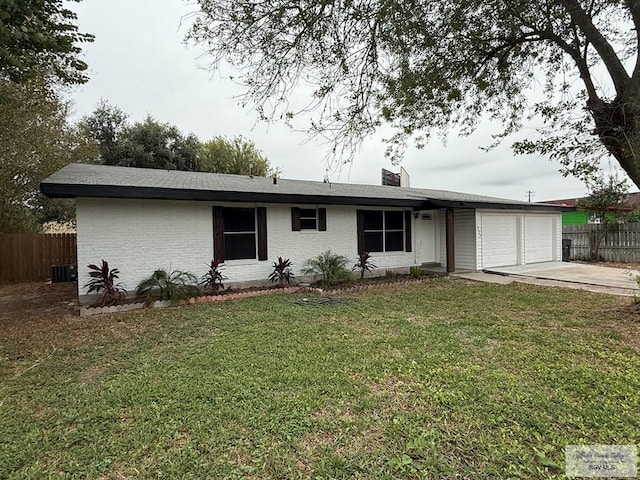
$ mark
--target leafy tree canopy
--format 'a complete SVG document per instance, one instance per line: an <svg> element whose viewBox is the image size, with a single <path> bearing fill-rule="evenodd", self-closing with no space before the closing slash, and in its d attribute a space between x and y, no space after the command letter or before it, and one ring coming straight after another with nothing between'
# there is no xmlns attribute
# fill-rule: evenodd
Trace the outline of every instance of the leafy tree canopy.
<svg viewBox="0 0 640 480"><path fill-rule="evenodd" d="M42 71L47 71L56 83L67 85L84 83L89 79L85 73L87 65L80 57L81 50L78 44L93 41L94 37L90 34L80 33L76 24L76 14L64 6L63 0L0 0L0 79L18 83L22 83L40 76Z"/></svg>
<svg viewBox="0 0 640 480"><path fill-rule="evenodd" d="M275 0L264 2L249 0L198 0L200 10L187 39L204 44L214 59L214 67L224 60L240 70L246 89L245 101L254 103L263 119L289 119L299 113L287 110L292 90L299 84L311 85L315 90L310 108L318 112L310 126L311 134L327 135L334 143L336 153L348 152L383 123L391 124L396 133L389 141L388 156L399 162L410 139L423 147L434 131L444 132L458 124L463 134L472 132L481 118L500 120L505 128L498 140L521 128L524 120L545 121L535 138L514 144L517 153L540 153L562 162L565 174L589 177L602 157L612 154L636 185L640 185L640 62L637 48L640 32L640 0L431 0L323 0L319 1ZM532 98L532 87L545 93L541 98Z"/></svg>
<svg viewBox="0 0 640 480"><path fill-rule="evenodd" d="M176 127L167 123L161 123L149 116L142 122L137 122L125 128L116 147L117 158L113 159L113 165L146 168L155 168L173 170L197 171L199 166L198 155L200 147L200 142L194 134L183 135Z"/></svg>
<svg viewBox="0 0 640 480"><path fill-rule="evenodd" d="M116 165L118 161L118 143L124 130L127 125L127 116L122 110L115 106L110 105L106 100L101 100L96 107L93 113L84 117L78 122L78 126L89 136L97 142L100 148L100 161L105 164L112 165Z"/></svg>
<svg viewBox="0 0 640 480"><path fill-rule="evenodd" d="M82 118L79 123L80 128L96 141L100 148L100 157L98 161L103 164L132 167L196 171L199 167L199 158L200 142L194 134L183 135L178 128L167 123L161 123L149 116L144 121L131 124L127 121L127 115L119 108L111 105L106 101L102 100L92 114Z"/></svg>
<svg viewBox="0 0 640 480"><path fill-rule="evenodd" d="M625 179L619 179L616 175L611 175L606 178L602 177L598 177L589 182L590 194L579 201L577 206L582 209L591 211L595 213L602 223L606 222L611 218L616 218L608 214L617 210L629 207L627 200L628 192L629 188Z"/></svg>
<svg viewBox="0 0 640 480"><path fill-rule="evenodd" d="M48 221L68 221L74 219L74 206L72 201L47 198L39 193L39 182L66 164L91 160L97 155L97 145L67 121L67 105L51 87L47 78L39 77L20 84L0 79L0 97L7 99L0 103L0 203L0 233L37 231L42 223Z"/></svg>
<svg viewBox="0 0 640 480"><path fill-rule="evenodd" d="M280 168L272 168L269 162L256 147L252 141L248 140L241 136L230 139L220 136L218 136L202 144L200 152L200 170L205 172L245 175L265 176L280 175L281 173Z"/></svg>
<svg viewBox="0 0 640 480"><path fill-rule="evenodd" d="M102 100L91 114L81 119L78 127L99 144L100 148L99 162L106 165L112 165L147 168L170 169L246 175L267 176L281 173L279 168L272 168L269 162L251 141L241 136L230 139L218 136L202 144L194 134L183 135L174 125L159 122L149 116L143 122L129 123L126 114L121 109Z"/></svg>

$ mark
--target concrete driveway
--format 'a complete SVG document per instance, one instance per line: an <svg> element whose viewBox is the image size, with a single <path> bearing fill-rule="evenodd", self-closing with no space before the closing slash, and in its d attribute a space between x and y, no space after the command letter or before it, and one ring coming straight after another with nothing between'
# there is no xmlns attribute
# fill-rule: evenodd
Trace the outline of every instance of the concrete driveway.
<svg viewBox="0 0 640 480"><path fill-rule="evenodd" d="M548 285L555 285L576 288L582 288L590 290L621 295L640 295L640 290L635 276L640 275L640 271L636 270L607 267L588 264L565 262L549 262L544 263L507 267L493 268L484 270L485 273L507 276L515 281Z"/></svg>

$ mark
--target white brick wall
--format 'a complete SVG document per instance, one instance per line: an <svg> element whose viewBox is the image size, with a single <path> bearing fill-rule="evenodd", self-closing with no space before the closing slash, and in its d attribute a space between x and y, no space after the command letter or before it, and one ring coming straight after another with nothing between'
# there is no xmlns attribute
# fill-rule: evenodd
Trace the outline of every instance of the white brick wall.
<svg viewBox="0 0 640 480"><path fill-rule="evenodd" d="M88 264L107 260L112 268L117 268L121 271L120 279L133 291L140 280L149 276L157 268L168 268L190 271L198 276L204 274L213 254L212 203L202 202L78 198L77 203L79 295L86 293L83 287L88 280ZM327 206L327 231L291 231L291 205L259 204L233 204L233 206L267 206L268 261L248 260L227 261L224 270L229 282L264 281L272 270L272 263L280 256L291 259L296 276L300 276L302 267L307 260L327 250L346 256L349 260L349 268L356 262L357 252L356 211L359 207ZM389 268L406 268L416 263L416 233L413 227L413 252L372 253L374 262L382 273Z"/></svg>
<svg viewBox="0 0 640 480"><path fill-rule="evenodd" d="M139 281L147 277L157 268L168 268L191 271L200 275L212 255L212 216L210 206L194 202L182 202L112 199L77 198L77 230L79 285L80 296L85 293L83 287L89 279L87 265L91 263L98 263L103 259L108 261L111 268L117 268L121 271L120 278L129 290L134 290Z"/></svg>

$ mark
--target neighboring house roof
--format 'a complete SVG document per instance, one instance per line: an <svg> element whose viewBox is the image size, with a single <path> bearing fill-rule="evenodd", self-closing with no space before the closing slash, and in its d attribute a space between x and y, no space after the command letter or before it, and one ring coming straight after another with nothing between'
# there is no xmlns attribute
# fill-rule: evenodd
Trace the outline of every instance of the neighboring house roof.
<svg viewBox="0 0 640 480"><path fill-rule="evenodd" d="M447 207L466 208L485 208L539 210L568 210L563 207L439 190L293 180L277 178L277 185L272 178L222 174L122 167L86 164L70 164L44 180L40 186L41 192L50 197L66 198L83 197L155 199L215 201L240 201L312 204L368 205L373 206L402 206L427 209Z"/></svg>
<svg viewBox="0 0 640 480"><path fill-rule="evenodd" d="M633 208L617 207L610 207L611 210L630 210L639 205L640 205L640 191L635 193L631 193L626 196L625 202L627 206ZM572 207L576 207L579 201L584 199L588 197L582 197L578 198L568 199L551 200L543 203L554 205Z"/></svg>

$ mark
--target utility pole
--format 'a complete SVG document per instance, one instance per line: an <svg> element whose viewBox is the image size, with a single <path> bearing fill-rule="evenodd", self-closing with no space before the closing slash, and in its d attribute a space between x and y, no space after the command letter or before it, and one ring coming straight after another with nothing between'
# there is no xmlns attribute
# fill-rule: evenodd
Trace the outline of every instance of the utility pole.
<svg viewBox="0 0 640 480"><path fill-rule="evenodd" d="M529 190L526 192L528 196L528 202L531 203L531 199L533 195L534 197L535 192L534 192L530 190Z"/></svg>

